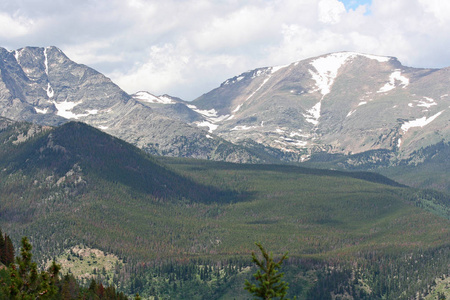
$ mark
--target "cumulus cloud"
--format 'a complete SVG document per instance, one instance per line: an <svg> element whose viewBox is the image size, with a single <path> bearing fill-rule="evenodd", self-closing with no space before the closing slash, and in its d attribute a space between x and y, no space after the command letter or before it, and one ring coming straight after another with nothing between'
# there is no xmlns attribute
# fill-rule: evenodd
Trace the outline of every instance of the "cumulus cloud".
<svg viewBox="0 0 450 300"><path fill-rule="evenodd" d="M16 14L10 16L8 13L0 12L0 28L3 28L0 31L0 38L9 39L23 36L32 31L33 20L27 19L20 16Z"/></svg>
<svg viewBox="0 0 450 300"><path fill-rule="evenodd" d="M319 15L318 17L320 22L328 24L334 24L338 23L341 19L341 15L346 12L346 11L345 7L343 3L336 0L321 0L318 4L319 11Z"/></svg>
<svg viewBox="0 0 450 300"><path fill-rule="evenodd" d="M170 43L162 46L153 46L149 49L144 63L138 63L134 64L133 68L126 73L118 72L114 72L112 75L113 80L121 86L127 87L128 92L139 91L145 86L153 86L157 89L153 92L162 93L165 89L169 89L174 84L183 85L186 79L183 75L189 62L189 56L184 55L180 55L180 51L174 48Z"/></svg>
<svg viewBox="0 0 450 300"><path fill-rule="evenodd" d="M110 77L129 93L144 90L159 94L167 93L189 100L209 91L228 78L253 68L284 64L331 52L345 50L398 57L404 64L417 67L444 67L450 64L450 2L438 0L401 0L391 1L379 0L363 1L364 6L351 1L328 0L280 0L276 1L258 0L243 1L231 0L82 0L77 1L3 0L0 4L0 26L7 29L0 32L1 46L14 49L29 45L38 46L56 45L75 61L89 65Z"/></svg>

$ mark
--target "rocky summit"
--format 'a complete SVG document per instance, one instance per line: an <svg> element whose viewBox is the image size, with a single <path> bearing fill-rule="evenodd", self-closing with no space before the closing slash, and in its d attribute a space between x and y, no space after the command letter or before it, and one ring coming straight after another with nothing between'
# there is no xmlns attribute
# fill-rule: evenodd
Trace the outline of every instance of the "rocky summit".
<svg viewBox="0 0 450 300"><path fill-rule="evenodd" d="M122 90L108 78L89 67L73 62L59 49L55 47L38 48L33 46L13 51L0 48L0 116L19 121L27 121L39 124L56 126L72 120L84 122L131 143L151 153L161 155L190 157L238 162L254 162L262 160L244 148L233 144L196 126L192 126L180 118L170 118L146 105L146 101L133 98Z"/></svg>
<svg viewBox="0 0 450 300"><path fill-rule="evenodd" d="M386 150L394 152L398 158L405 158L419 149L444 141L450 141L450 68L440 69L421 69L406 67L393 57L386 57L347 52L340 52L309 59L284 66L256 69L227 80L219 87L193 101L189 107L203 115L205 119L193 122L199 126L207 126L209 131L235 143L244 143L249 140L288 153L298 154L300 160L308 159L310 155L319 152L353 154L376 150Z"/></svg>

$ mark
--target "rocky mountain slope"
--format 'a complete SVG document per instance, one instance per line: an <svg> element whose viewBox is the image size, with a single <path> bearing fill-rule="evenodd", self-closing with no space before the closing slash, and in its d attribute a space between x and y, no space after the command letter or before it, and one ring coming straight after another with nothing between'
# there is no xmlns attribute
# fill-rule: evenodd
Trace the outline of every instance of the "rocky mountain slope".
<svg viewBox="0 0 450 300"><path fill-rule="evenodd" d="M328 54L283 66L256 69L227 80L219 87L184 105L177 101L160 101L153 105L166 106L161 111L166 115L203 128L227 140L268 154L281 160L293 162L304 162L317 167L368 170L376 170L404 183L424 188L429 187L450 191L450 183L448 174L449 162L446 156L450 148L450 68L438 69L420 69L403 66L396 58L345 52ZM418 164L413 176L408 175Z"/></svg>
<svg viewBox="0 0 450 300"><path fill-rule="evenodd" d="M145 104L145 101L137 101L123 91L109 79L91 68L71 61L62 51L55 47L38 48L28 47L14 51L9 51L0 47L0 116L15 120L32 122L43 125L59 125L70 120L82 121L134 144L150 153L173 156L182 156L240 162L262 161L258 157L243 148L232 144L195 126L191 126L182 120L175 120L157 112Z"/></svg>
<svg viewBox="0 0 450 300"><path fill-rule="evenodd" d="M199 126L208 125L210 131L226 139L236 143L243 143L249 139L261 144L287 152L301 154L301 160L307 159L312 153L324 151L330 153L353 154L374 150L387 150L395 152L397 158L403 159L410 156L412 152L442 141L446 142L450 141L450 68L440 69L418 69L403 66L396 58L344 52L330 54L293 63L287 66L263 68L244 73L226 81L218 88L198 98L188 106L203 113L205 119L195 122Z"/></svg>
<svg viewBox="0 0 450 300"><path fill-rule="evenodd" d="M332 162L324 167L355 169L371 169L385 167L413 166L431 161L436 165L448 166L448 161L437 158L446 156L432 154L450 147L450 68L438 69L421 69L403 66L396 58L348 52L333 53L297 62L284 66L259 68L228 79L217 88L190 102L166 95L156 96L144 91L129 96L103 75L83 65L76 64L55 47L39 48L28 47L14 51L0 49L0 115L15 120L24 120L43 125L57 125L72 120L82 121L129 142L153 154L242 162ZM444 189L450 190L450 183L444 183ZM447 176L444 170L438 177Z"/></svg>

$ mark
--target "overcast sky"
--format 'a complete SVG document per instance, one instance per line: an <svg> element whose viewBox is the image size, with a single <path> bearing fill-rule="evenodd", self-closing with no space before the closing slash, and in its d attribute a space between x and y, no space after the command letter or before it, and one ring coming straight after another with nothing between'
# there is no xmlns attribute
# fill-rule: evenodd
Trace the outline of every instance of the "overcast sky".
<svg viewBox="0 0 450 300"><path fill-rule="evenodd" d="M57 46L76 62L88 65L108 76L128 93L146 90L157 95L168 94L187 100L192 100L218 86L225 80L248 70L260 67L282 65L331 52L350 51L397 57L404 65L416 67L435 67L440 68L450 66L450 0L360 0L187 0L0 0L0 46L12 50L28 46Z"/></svg>

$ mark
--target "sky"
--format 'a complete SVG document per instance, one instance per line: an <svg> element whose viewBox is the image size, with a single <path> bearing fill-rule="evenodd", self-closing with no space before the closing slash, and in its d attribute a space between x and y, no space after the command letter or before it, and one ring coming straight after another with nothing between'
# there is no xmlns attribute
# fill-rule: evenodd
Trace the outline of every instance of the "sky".
<svg viewBox="0 0 450 300"><path fill-rule="evenodd" d="M332 52L349 51L397 57L404 65L414 67L441 68L450 66L450 1L443 0L224 0L0 0L0 46L12 51L27 46L57 46L73 61L87 65L106 75L127 92L148 91L156 95L167 94L191 101L217 87L227 79L256 68L283 65Z"/></svg>

